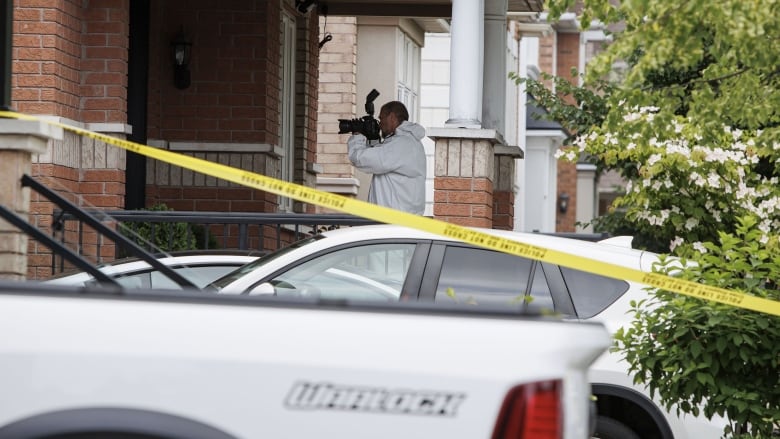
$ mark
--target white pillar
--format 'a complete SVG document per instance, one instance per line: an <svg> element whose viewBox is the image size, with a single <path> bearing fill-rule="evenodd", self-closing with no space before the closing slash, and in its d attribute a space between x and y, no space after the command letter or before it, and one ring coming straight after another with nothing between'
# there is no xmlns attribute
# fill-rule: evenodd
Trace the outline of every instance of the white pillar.
<svg viewBox="0 0 780 439"><path fill-rule="evenodd" d="M450 127L481 128L483 75L483 52L484 0L453 0L452 5L450 78L450 92L449 119L445 124Z"/></svg>
<svg viewBox="0 0 780 439"><path fill-rule="evenodd" d="M506 22L507 0L485 0L484 9L484 71L482 109L481 119L483 128L495 130L503 135L506 129L505 118L507 71L506 67L507 37L507 26Z"/></svg>

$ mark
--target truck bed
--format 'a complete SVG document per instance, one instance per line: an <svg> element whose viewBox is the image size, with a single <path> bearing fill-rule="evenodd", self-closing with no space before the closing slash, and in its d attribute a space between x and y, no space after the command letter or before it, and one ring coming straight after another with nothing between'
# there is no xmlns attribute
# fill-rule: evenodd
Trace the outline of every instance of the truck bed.
<svg viewBox="0 0 780 439"><path fill-rule="evenodd" d="M487 438L507 428L507 400L519 386L545 386L558 382L563 410L560 438L586 438L589 426L587 367L607 348L610 339L602 325L567 322L537 314L464 307L448 308L418 303L378 304L292 300L271 297L223 296L198 292L85 290L14 282L0 285L0 438L40 437L45 434L102 431L145 434L137 437L270 438L401 438L406 437Z"/></svg>

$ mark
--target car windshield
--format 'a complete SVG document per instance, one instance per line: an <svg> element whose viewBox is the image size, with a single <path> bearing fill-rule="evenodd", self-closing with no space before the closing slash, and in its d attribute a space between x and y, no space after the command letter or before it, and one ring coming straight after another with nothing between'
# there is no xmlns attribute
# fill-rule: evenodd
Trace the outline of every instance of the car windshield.
<svg viewBox="0 0 780 439"><path fill-rule="evenodd" d="M307 245L311 243L324 238L324 235L317 235L303 239L263 256L256 260L240 267L208 285L204 288L219 291L225 286L253 271L259 267L296 249Z"/></svg>

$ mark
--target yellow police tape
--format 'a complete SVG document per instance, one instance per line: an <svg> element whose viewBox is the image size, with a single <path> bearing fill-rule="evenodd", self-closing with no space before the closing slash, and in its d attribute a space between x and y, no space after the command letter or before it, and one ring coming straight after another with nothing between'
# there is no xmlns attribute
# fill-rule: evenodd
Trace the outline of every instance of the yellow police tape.
<svg viewBox="0 0 780 439"><path fill-rule="evenodd" d="M405 226L457 239L478 246L519 256L530 258L608 277L633 281L690 296L722 303L746 309L780 316L780 302L720 288L674 278L660 273L649 273L498 237L475 230L354 199L279 180L259 174L121 139L56 122L14 112L0 111L0 117L43 122L60 127L65 130L97 140L174 165L239 184L290 198L381 222Z"/></svg>

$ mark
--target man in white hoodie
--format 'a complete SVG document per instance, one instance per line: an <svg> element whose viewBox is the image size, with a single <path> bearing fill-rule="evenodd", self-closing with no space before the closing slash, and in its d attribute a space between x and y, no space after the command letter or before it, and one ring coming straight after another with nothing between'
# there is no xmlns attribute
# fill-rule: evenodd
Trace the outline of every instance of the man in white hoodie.
<svg viewBox="0 0 780 439"><path fill-rule="evenodd" d="M383 140L379 143L371 144L363 134L355 133L348 139L348 153L351 163L361 171L373 174L369 192L368 201L376 204L419 215L424 213L425 201L426 157L421 140L425 135L425 129L420 125L408 121L409 115L405 105L398 101L391 101L382 106L379 116L379 124Z"/></svg>

